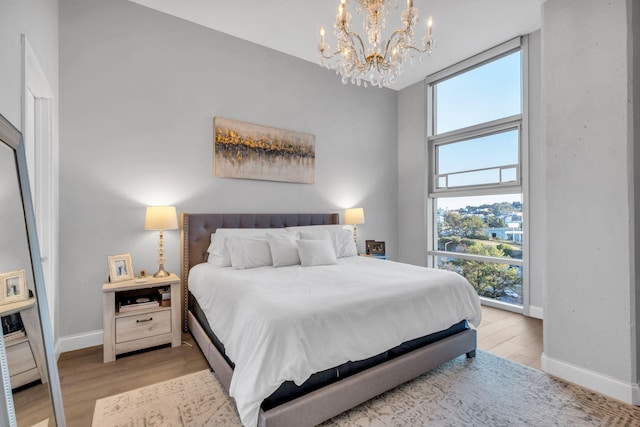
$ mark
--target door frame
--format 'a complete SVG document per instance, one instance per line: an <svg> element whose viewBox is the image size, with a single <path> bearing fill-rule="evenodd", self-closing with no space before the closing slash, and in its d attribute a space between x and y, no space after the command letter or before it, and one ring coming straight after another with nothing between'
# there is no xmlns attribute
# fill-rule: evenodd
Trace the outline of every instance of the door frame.
<svg viewBox="0 0 640 427"><path fill-rule="evenodd" d="M42 258L46 290L53 335L57 336L56 308L58 304L58 238L59 216L58 203L59 186L58 179L59 173L57 116L55 95L38 59L26 36L23 33L21 37L22 45L22 129L24 133L29 124L27 122L27 103L28 91L33 94L35 103L33 115L34 125L34 164L29 165L32 170L32 200L34 205Z"/></svg>

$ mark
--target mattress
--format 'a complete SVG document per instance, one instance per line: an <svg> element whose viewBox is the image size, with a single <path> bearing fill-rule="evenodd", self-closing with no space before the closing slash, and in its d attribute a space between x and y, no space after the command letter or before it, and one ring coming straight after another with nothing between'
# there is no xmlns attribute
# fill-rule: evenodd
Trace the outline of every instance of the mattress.
<svg viewBox="0 0 640 427"><path fill-rule="evenodd" d="M288 380L301 386L311 375L351 361L362 361L379 355L406 342L443 330L464 320L477 326L481 316L479 300L474 290L465 279L454 273L362 257L340 258L338 265L310 267L293 266L281 268L265 267L246 270L218 268L206 263L195 266L189 274L189 288L200 304L213 331L225 347L227 356L235 365L229 393L234 399L244 426L255 426L261 403Z"/></svg>
<svg viewBox="0 0 640 427"><path fill-rule="evenodd" d="M275 391L262 402L261 409L268 410L330 384L382 363L403 355L417 349L433 343L447 337L469 329L467 320L463 320L447 329L405 342L389 350L364 360L347 362L341 365L312 374L309 379L299 386L292 381L286 381ZM193 295L189 292L189 309L208 336L211 342L232 369L235 365L227 356L223 345L211 329L203 310ZM331 345L329 340L326 345Z"/></svg>

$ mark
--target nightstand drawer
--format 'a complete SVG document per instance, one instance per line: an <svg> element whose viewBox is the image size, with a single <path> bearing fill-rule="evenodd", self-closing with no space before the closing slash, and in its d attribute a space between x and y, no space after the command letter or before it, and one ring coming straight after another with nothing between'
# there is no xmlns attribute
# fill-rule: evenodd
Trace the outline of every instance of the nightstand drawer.
<svg viewBox="0 0 640 427"><path fill-rule="evenodd" d="M16 375L34 368L36 367L35 361L28 341L25 341L19 344L13 345L7 348L7 354L10 376Z"/></svg>
<svg viewBox="0 0 640 427"><path fill-rule="evenodd" d="M116 343L120 343L148 337L170 333L172 332L171 325L171 310L167 309L165 310L143 313L138 315L124 316L116 318L115 322L116 336Z"/></svg>

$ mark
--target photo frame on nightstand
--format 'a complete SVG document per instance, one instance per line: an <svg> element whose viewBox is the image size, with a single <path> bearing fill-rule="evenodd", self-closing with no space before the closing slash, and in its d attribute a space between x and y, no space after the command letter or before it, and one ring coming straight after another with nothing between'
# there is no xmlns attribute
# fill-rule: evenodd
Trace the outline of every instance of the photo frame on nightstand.
<svg viewBox="0 0 640 427"><path fill-rule="evenodd" d="M132 265L131 254L121 254L119 255L108 256L109 280L112 283L135 279Z"/></svg>
<svg viewBox="0 0 640 427"><path fill-rule="evenodd" d="M7 335L12 334L19 333L20 331L24 331L24 327L21 316L20 312L16 312L5 316L0 317L0 320L2 324L2 333L6 341Z"/></svg>
<svg viewBox="0 0 640 427"><path fill-rule="evenodd" d="M0 304L6 304L24 300L26 300L29 296L26 284L25 273L25 269L16 271L0 274Z"/></svg>
<svg viewBox="0 0 640 427"><path fill-rule="evenodd" d="M366 255L370 255L371 251L371 247L375 242L375 240L366 240L365 243L365 253Z"/></svg>
<svg viewBox="0 0 640 427"><path fill-rule="evenodd" d="M385 242L383 241L376 241L372 242L369 248L369 254L372 255L385 255L386 253L385 246Z"/></svg>

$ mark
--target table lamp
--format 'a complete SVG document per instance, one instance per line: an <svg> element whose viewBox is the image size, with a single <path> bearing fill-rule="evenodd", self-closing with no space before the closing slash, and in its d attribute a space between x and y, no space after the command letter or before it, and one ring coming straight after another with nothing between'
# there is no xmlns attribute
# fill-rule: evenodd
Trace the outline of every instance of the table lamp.
<svg viewBox="0 0 640 427"><path fill-rule="evenodd" d="M146 208L145 230L159 230L159 242L158 255L159 270L153 274L153 277L166 277L170 275L170 273L164 270L164 247L163 230L179 229L178 228L176 209L174 206L151 206Z"/></svg>
<svg viewBox="0 0 640 427"><path fill-rule="evenodd" d="M353 225L353 229L354 241L356 241L357 233L356 229L356 225L365 223L365 219L364 212L363 208L350 208L345 210L345 224Z"/></svg>

